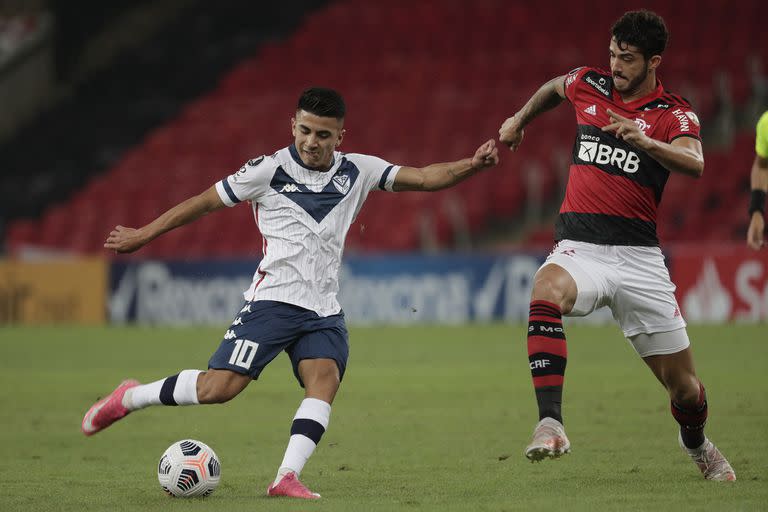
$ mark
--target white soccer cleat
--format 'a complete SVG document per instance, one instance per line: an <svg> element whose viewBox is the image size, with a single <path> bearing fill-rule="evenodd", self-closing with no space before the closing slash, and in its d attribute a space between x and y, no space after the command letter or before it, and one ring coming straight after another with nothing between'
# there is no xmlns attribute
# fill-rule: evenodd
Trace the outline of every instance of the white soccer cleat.
<svg viewBox="0 0 768 512"><path fill-rule="evenodd" d="M678 440L680 445L698 467L706 480L719 481L736 481L735 472L727 460L717 448L710 440L705 438L705 442L698 449L690 449L685 446L683 442L680 434L678 434Z"/></svg>
<svg viewBox="0 0 768 512"><path fill-rule="evenodd" d="M565 433L562 423L550 417L546 417L539 421L534 430L532 442L525 448L525 456L533 462L541 461L546 458L554 459L570 452L570 443Z"/></svg>

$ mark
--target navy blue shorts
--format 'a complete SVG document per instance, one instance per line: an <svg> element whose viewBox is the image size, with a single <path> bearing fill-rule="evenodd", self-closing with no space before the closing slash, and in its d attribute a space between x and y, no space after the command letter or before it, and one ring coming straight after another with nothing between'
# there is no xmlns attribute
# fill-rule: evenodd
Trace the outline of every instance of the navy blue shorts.
<svg viewBox="0 0 768 512"><path fill-rule="evenodd" d="M339 369L340 377L343 378L349 353L348 336L343 312L329 317L320 317L313 311L294 305L273 301L254 301L246 303L227 331L219 347L210 359L208 365L208 369L225 369L247 375L256 380L262 371L283 349L290 356L295 377L303 387L298 371L298 363L304 359L326 358L335 360Z"/></svg>

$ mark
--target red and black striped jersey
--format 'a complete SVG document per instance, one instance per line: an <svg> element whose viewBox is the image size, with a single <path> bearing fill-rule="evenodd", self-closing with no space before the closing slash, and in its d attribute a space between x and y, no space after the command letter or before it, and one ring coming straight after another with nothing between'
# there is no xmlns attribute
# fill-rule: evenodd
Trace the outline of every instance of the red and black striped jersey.
<svg viewBox="0 0 768 512"><path fill-rule="evenodd" d="M670 172L646 153L617 138L611 133L603 132L600 128L611 123L606 108L634 121L647 136L668 143L683 135L699 139L700 123L687 100L664 90L660 82L652 93L635 101L625 103L614 89L611 72L585 66L571 72L565 76L565 93L575 110L578 127L565 197L556 223L555 240L567 239L609 245L655 246L659 244L656 229L657 208Z"/></svg>

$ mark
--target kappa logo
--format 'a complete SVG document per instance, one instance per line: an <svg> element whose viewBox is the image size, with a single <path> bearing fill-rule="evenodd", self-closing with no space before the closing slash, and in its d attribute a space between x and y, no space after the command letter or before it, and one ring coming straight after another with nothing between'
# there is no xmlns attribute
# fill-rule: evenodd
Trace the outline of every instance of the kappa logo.
<svg viewBox="0 0 768 512"><path fill-rule="evenodd" d="M596 105L594 104L591 105L582 111L586 113L595 116L597 113Z"/></svg>
<svg viewBox="0 0 768 512"><path fill-rule="evenodd" d="M606 165L611 165L619 168L624 172L632 174L639 170L640 158L636 153L596 142L590 142L581 140L579 148L578 155L579 160L588 163L592 163Z"/></svg>
<svg viewBox="0 0 768 512"><path fill-rule="evenodd" d="M243 325L242 318L238 316L234 321L232 324L232 326Z"/></svg>
<svg viewBox="0 0 768 512"><path fill-rule="evenodd" d="M231 330L227 330L224 336L225 341L226 340L230 340L236 338L236 336L235 332Z"/></svg>
<svg viewBox="0 0 768 512"><path fill-rule="evenodd" d="M284 193L288 192L289 193L294 192L298 192L300 191L299 187L295 184L289 183L290 184L285 184L280 191L280 193Z"/></svg>
<svg viewBox="0 0 768 512"><path fill-rule="evenodd" d="M635 123L643 133L644 133L651 128L651 125L647 123L644 119L640 118L637 118L633 120Z"/></svg>
<svg viewBox="0 0 768 512"><path fill-rule="evenodd" d="M246 312L250 313L251 311L251 305L250 303L241 309L240 313L244 313Z"/></svg>
<svg viewBox="0 0 768 512"><path fill-rule="evenodd" d="M348 175L344 174L339 174L341 175L334 176L332 180L334 186L340 193L346 195L350 188L350 180Z"/></svg>

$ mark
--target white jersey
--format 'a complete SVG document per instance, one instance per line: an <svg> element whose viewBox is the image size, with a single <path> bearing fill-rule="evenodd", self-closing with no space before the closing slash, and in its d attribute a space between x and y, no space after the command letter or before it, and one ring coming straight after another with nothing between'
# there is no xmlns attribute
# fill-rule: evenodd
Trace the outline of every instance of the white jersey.
<svg viewBox="0 0 768 512"><path fill-rule="evenodd" d="M341 308L337 300L339 271L346 235L370 191L377 189L391 191L396 175L400 168L376 157L359 154L334 153L331 168L326 172L310 169L303 164L295 148L292 144L272 155L250 160L239 171L216 183L216 189L222 201L229 207L243 201L251 201L257 225L263 237L263 259L254 275L253 282L244 294L245 300L272 300L296 305L313 311L323 317L339 313Z"/></svg>

